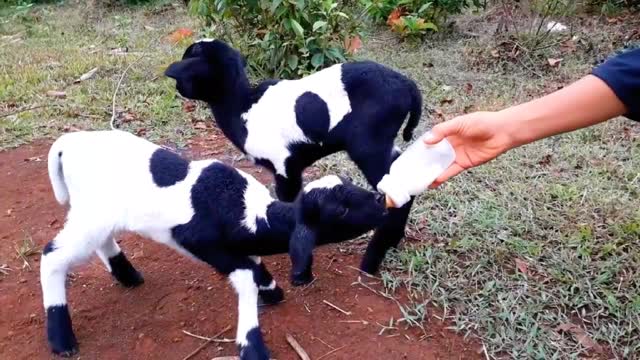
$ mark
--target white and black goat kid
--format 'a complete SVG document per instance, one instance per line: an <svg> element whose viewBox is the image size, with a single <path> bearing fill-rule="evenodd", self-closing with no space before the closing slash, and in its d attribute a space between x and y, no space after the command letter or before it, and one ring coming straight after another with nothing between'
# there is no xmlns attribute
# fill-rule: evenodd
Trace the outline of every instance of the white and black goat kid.
<svg viewBox="0 0 640 360"><path fill-rule="evenodd" d="M62 135L51 147L48 158L49 175L55 196L60 204L70 203L65 226L51 242L44 247L41 262L41 282L47 319L48 341L54 353L68 355L76 353L77 347L66 299L65 278L70 266L81 263L96 253L116 280L125 286L132 287L143 284L143 278L127 259L114 239L118 232L131 231L171 247L184 254L205 262L229 278L238 295L238 323L236 339L242 359L268 359L269 355L258 325L258 299L267 304L281 302L283 293L258 256L290 252L293 266L292 279L311 276L311 255L314 246L354 238L374 228L386 215L381 195L355 186L345 179L334 176L327 176L308 184L293 203L277 201L270 196L268 189L248 174L215 160L189 161L172 152L131 134L117 131L78 132Z"/></svg>
<svg viewBox="0 0 640 360"><path fill-rule="evenodd" d="M190 45L186 50L181 61L173 63L166 69L165 74L176 80L176 88L183 97L208 102L219 127L230 141L257 164L268 169L274 174L278 199L291 202L300 190L303 170L324 156L345 150L362 172L373 188L389 170L399 151L394 148L394 140L408 114L409 118L403 132L404 141L409 141L421 117L422 96L415 83L401 74L380 64L370 61L353 62L334 65L309 76L296 80L267 80L252 89L245 73L245 59L238 51L222 41L205 39ZM375 273L389 248L397 245L403 236L413 199L402 208L389 210L389 216L378 227L371 241L361 264L361 269L369 273Z"/></svg>

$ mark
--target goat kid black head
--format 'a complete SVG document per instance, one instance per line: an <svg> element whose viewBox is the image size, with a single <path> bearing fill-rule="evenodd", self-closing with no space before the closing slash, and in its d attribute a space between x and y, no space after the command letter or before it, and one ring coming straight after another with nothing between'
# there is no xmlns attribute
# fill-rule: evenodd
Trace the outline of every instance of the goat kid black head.
<svg viewBox="0 0 640 360"><path fill-rule="evenodd" d="M244 78L244 68L246 64L245 58L236 50L221 40L202 39L190 45L185 51L181 60L173 63L165 70L165 75L176 80L176 88L181 95L190 99L214 102L224 95L226 89L234 84L229 83L239 80L240 76Z"/></svg>
<svg viewBox="0 0 640 360"><path fill-rule="evenodd" d="M340 241L358 236L380 225L387 213L384 196L378 193L367 190L356 185L346 178L333 175L329 175L310 183L302 191L298 201L300 202L298 220L307 227L314 229L317 234L325 233L333 238L327 241Z"/></svg>

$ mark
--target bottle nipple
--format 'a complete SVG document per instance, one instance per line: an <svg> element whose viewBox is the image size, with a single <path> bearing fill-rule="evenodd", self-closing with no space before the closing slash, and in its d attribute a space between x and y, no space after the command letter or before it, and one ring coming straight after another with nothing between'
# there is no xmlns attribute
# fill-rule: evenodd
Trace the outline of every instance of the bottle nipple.
<svg viewBox="0 0 640 360"><path fill-rule="evenodd" d="M387 195L385 195L385 206L387 209L390 208L395 208L396 206L392 199Z"/></svg>

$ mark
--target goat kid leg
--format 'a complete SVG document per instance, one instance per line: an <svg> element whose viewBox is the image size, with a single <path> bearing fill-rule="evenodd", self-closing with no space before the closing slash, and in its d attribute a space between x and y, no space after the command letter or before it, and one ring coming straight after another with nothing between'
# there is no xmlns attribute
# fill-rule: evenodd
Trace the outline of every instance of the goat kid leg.
<svg viewBox="0 0 640 360"><path fill-rule="evenodd" d="M275 280L269 272L260 257L250 257L256 263L257 267L254 280L258 286L259 292L259 305L273 305L281 302L284 298L284 292L277 284Z"/></svg>
<svg viewBox="0 0 640 360"><path fill-rule="evenodd" d="M93 252L107 236L108 232L88 231L76 226L74 222L69 221L65 227L55 238L44 247L40 265L40 276L43 298L43 303L46 313L47 335L49 344L52 352L62 356L71 356L78 352L78 344L72 328L72 323L67 303L65 286L66 276L72 265L86 261Z"/></svg>
<svg viewBox="0 0 640 360"><path fill-rule="evenodd" d="M412 197L410 201L401 208L397 208L389 209L389 213L385 218L384 222L377 228L367 248L361 263L361 270L370 274L376 273L386 254L389 249L398 245L405 234L405 229L407 221L414 198ZM384 175L388 173L391 165L401 154L401 150L393 145L393 139L390 139L388 146L377 148L380 150L370 149L363 147L353 147L350 152L351 157L361 170L370 185L375 188ZM381 141L378 145L384 142Z"/></svg>
<svg viewBox="0 0 640 360"><path fill-rule="evenodd" d="M315 246L316 240L315 232L306 226L299 224L295 228L289 241L289 251L292 267L290 278L290 281L293 286L301 286L310 283L313 279L312 267L313 259L313 251Z"/></svg>
<svg viewBox="0 0 640 360"><path fill-rule="evenodd" d="M300 172L296 174L290 174L286 177L279 174L275 174L275 191L277 196L280 201L289 202L293 202L301 189L302 185L302 177Z"/></svg>
<svg viewBox="0 0 640 360"><path fill-rule="evenodd" d="M105 265L107 269L120 284L126 287L135 287L144 283L144 280L141 274L134 268L120 248L113 237L110 237L96 252L99 257Z"/></svg>
<svg viewBox="0 0 640 360"><path fill-rule="evenodd" d="M372 275L376 273L384 259L386 254L390 248L397 246L405 235L405 228L413 202L416 197L412 197L410 201L400 208L389 209L389 212L382 225L377 228L366 250L361 263L360 269L365 272Z"/></svg>
<svg viewBox="0 0 640 360"><path fill-rule="evenodd" d="M257 269L255 265L250 268L239 268L233 271L229 274L229 278L238 295L238 321L236 338L236 342L239 347L241 360L269 360L270 356L269 352L265 345L259 325L258 320L258 299L259 287L254 280Z"/></svg>

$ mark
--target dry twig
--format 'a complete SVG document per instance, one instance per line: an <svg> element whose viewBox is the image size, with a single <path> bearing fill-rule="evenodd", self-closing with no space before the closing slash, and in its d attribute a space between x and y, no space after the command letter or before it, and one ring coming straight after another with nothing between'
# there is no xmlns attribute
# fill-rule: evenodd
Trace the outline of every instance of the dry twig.
<svg viewBox="0 0 640 360"><path fill-rule="evenodd" d="M348 316L351 315L351 312L346 311L331 303L326 300L323 300L323 304L324 303L329 306L335 309Z"/></svg>
<svg viewBox="0 0 640 360"><path fill-rule="evenodd" d="M208 342L227 343L234 342L235 340L236 339L231 339L221 338L223 339L210 338L199 335L193 334L185 330L182 330L183 333L190 336L200 339L210 341Z"/></svg>
<svg viewBox="0 0 640 360"><path fill-rule="evenodd" d="M196 355L197 354L209 344L213 341L209 340L208 340L202 344L197 348L189 354L183 358L183 360L187 360ZM226 327L218 333L213 336L213 338L215 338L222 335L223 334L227 331L231 329L231 325L229 325Z"/></svg>
<svg viewBox="0 0 640 360"><path fill-rule="evenodd" d="M346 345L332 350L325 354L317 358L317 360L319 360L331 355L332 354L346 347Z"/></svg>
<svg viewBox="0 0 640 360"><path fill-rule="evenodd" d="M0 118L8 117L14 115L24 112L25 112L41 108L52 107L58 106L58 104L40 104L42 105L37 105L21 109L16 110L8 113L2 114L1 113Z"/></svg>
<svg viewBox="0 0 640 360"><path fill-rule="evenodd" d="M308 354L296 340L292 335L288 334L286 334L286 339L289 344L295 351L302 360L310 360L310 358Z"/></svg>

